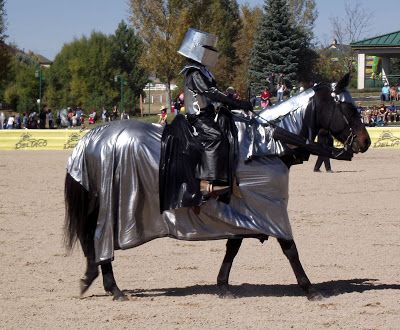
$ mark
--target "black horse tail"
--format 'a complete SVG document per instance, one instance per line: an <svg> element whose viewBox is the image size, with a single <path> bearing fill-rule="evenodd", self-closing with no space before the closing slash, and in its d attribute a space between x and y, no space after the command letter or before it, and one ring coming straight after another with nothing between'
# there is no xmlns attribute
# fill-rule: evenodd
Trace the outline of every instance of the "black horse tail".
<svg viewBox="0 0 400 330"><path fill-rule="evenodd" d="M93 238L96 221L98 213L93 211L93 207L90 198L89 193L80 183L73 179L71 175L67 173L65 180L64 198L65 200L65 214L64 237L64 243L69 252L73 248L77 240L79 239L85 256L93 247Z"/></svg>

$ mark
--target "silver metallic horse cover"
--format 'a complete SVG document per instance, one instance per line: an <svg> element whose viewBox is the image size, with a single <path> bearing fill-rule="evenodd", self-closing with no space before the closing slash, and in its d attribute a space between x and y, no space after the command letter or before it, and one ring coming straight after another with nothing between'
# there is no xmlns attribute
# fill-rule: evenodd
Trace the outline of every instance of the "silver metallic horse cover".
<svg viewBox="0 0 400 330"><path fill-rule="evenodd" d="M247 122L239 119L237 123L239 134L239 142L241 159L237 171L240 184L240 197L233 195L229 205L211 199L202 205L200 214L196 215L189 207L159 213L158 178L162 126L135 121L118 121L95 128L88 132L77 145L68 161L67 172L88 191L98 198L100 208L94 240L97 262L113 259L114 249L126 249L134 247L156 238L169 237L185 240L205 240L238 237L258 237L265 235L286 239L292 239L292 233L287 211L288 193L288 169L277 156L283 153L283 146L271 138L271 128L260 126L258 120L253 120L251 125ZM279 124L297 134L301 128L303 115L308 102L313 93L312 89L268 111L276 118L282 116ZM245 164L244 160L253 155L270 157L257 158ZM271 121L264 111L260 116ZM242 112L238 117L246 117Z"/></svg>

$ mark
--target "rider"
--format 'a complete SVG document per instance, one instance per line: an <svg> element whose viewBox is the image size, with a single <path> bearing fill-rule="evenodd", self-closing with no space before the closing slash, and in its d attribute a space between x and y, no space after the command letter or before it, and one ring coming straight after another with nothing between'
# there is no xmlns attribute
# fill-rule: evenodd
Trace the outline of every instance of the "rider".
<svg viewBox="0 0 400 330"><path fill-rule="evenodd" d="M200 189L203 195L218 195L229 191L230 177L229 170L233 164L229 164L229 140L224 133L219 123L218 114L220 103L226 106L230 109L237 109L252 110L251 102L238 100L229 97L220 91L216 86L216 82L213 75L208 69L208 67L213 67L217 64L218 53L216 49L217 37L211 34L190 28L186 33L178 53L187 58L188 62L181 72L184 76L184 104L188 120L195 129L204 148L200 163L197 169L196 178L200 179Z"/></svg>

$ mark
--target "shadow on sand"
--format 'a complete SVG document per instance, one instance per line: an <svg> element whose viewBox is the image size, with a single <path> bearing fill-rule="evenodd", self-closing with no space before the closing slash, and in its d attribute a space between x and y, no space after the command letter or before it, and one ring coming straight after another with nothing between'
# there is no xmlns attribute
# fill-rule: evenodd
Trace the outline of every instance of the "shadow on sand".
<svg viewBox="0 0 400 330"><path fill-rule="evenodd" d="M400 290L400 284L387 284L377 283L378 279L350 279L348 280L336 280L327 282L323 282L314 284L315 288L325 297L337 296L343 294L356 292L361 293L373 290ZM253 284L243 283L245 284L231 286L231 290L237 298L250 297L271 297L294 296L304 296L303 292L296 284L284 285L275 285ZM148 289L124 290L124 293L131 297L146 297L169 296L175 296L179 297L202 294L213 295L218 295L218 290L216 285L195 285L191 286L178 288L174 287L168 288Z"/></svg>

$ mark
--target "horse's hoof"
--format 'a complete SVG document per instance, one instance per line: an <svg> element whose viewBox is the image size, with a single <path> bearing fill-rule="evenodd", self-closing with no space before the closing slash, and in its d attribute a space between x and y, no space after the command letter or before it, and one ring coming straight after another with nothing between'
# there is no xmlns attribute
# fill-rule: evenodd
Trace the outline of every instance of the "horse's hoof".
<svg viewBox="0 0 400 330"><path fill-rule="evenodd" d="M80 282L80 296L82 297L89 288L93 282L94 280L95 279L91 280L81 279Z"/></svg>
<svg viewBox="0 0 400 330"><path fill-rule="evenodd" d="M113 301L123 302L125 301L129 301L128 297L126 295L122 294L120 295L116 295L113 297Z"/></svg>
<svg viewBox="0 0 400 330"><path fill-rule="evenodd" d="M80 296L82 297L84 293L88 290L94 281L98 276L98 272L93 272L95 273L90 273L89 275L85 275L84 277L80 279Z"/></svg>

